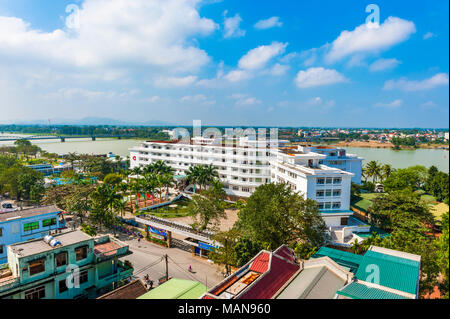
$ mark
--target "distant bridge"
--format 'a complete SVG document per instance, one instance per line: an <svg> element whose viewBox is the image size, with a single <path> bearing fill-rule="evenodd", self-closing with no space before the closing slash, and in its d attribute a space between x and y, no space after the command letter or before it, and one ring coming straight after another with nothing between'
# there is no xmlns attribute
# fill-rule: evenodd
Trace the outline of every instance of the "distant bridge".
<svg viewBox="0 0 450 319"><path fill-rule="evenodd" d="M68 136L39 136L35 135L31 136L16 136L10 135L12 136L6 136L4 137L0 136L0 142L10 141L23 140L30 140L28 141L35 140L61 140L61 142L65 142L67 138L68 139L72 139L91 138L93 142L94 141L98 138L115 138L119 139L124 138L131 137L133 136L119 135L99 135L85 136L87 135L82 136L82 135L78 136L74 135Z"/></svg>

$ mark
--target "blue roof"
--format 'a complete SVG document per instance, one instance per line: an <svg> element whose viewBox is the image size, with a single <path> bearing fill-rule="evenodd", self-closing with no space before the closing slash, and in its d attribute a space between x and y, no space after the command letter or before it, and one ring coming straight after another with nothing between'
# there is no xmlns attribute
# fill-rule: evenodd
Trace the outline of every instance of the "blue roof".
<svg viewBox="0 0 450 319"><path fill-rule="evenodd" d="M409 298L396 294L381 289L369 287L365 285L355 282L353 282L348 285L342 288L341 290L337 291L337 294L348 297L354 299L409 299Z"/></svg>
<svg viewBox="0 0 450 319"><path fill-rule="evenodd" d="M355 273L359 266L362 260L363 256L327 247L322 247L310 258L318 258L326 256L330 258L338 264L344 267L349 268L351 272Z"/></svg>
<svg viewBox="0 0 450 319"><path fill-rule="evenodd" d="M413 294L417 294L418 279L420 268L420 263L417 261L398 257L368 250L365 254L355 275L359 280L373 282L382 286Z"/></svg>

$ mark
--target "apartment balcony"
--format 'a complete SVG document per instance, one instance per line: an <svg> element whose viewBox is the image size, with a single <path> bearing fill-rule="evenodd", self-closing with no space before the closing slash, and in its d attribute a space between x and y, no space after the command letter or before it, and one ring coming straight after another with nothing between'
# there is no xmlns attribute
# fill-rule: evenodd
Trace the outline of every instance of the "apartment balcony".
<svg viewBox="0 0 450 319"><path fill-rule="evenodd" d="M20 281L19 278L14 276L9 268L9 264L4 264L0 265L0 293L16 287L20 285Z"/></svg>

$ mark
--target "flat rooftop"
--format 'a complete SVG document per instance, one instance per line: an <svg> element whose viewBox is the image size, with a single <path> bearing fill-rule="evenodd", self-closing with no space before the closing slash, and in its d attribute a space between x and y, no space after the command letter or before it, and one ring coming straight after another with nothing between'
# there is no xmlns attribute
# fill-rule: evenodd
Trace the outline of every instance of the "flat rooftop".
<svg viewBox="0 0 450 319"><path fill-rule="evenodd" d="M60 247L53 247L46 243L43 238L35 240L21 243L10 245L14 253L18 254L19 258L33 255L53 250ZM62 243L62 247L71 245L94 238L78 230L76 230L53 236L56 239Z"/></svg>
<svg viewBox="0 0 450 319"><path fill-rule="evenodd" d="M53 205L48 205L50 206L43 206L34 208L30 208L21 210L13 211L4 213L0 213L0 222L4 222L13 219L26 218L41 215L51 213L58 212L62 211L57 206Z"/></svg>

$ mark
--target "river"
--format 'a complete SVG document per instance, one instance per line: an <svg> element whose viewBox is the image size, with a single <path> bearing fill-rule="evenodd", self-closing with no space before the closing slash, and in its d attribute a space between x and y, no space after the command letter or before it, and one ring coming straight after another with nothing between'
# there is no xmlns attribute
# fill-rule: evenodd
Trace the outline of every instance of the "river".
<svg viewBox="0 0 450 319"><path fill-rule="evenodd" d="M416 165L422 165L427 167L434 165L444 172L449 172L449 151L445 150L431 149L404 150L394 151L390 149L376 148L360 148L346 147L348 153L355 154L364 158L363 165L369 161L375 160L381 163L391 164L393 168L403 168ZM90 138L82 139L68 139L63 143L59 140L37 140L32 142L48 152L60 154L65 154L69 152L76 152L80 154L106 154L111 152L117 155L125 156L129 155L129 148L139 145L142 140L134 139L125 139L121 140L115 139L98 139L93 142ZM0 145L8 144L12 146L13 142L0 142Z"/></svg>
<svg viewBox="0 0 450 319"><path fill-rule="evenodd" d="M403 150L395 151L391 149L379 148L363 148L345 147L348 153L355 154L364 158L363 164L368 162L374 160L384 164L391 164L393 168L405 168L410 166L421 165L428 167L435 165L438 169L447 173L449 172L449 151L440 149L427 149Z"/></svg>

